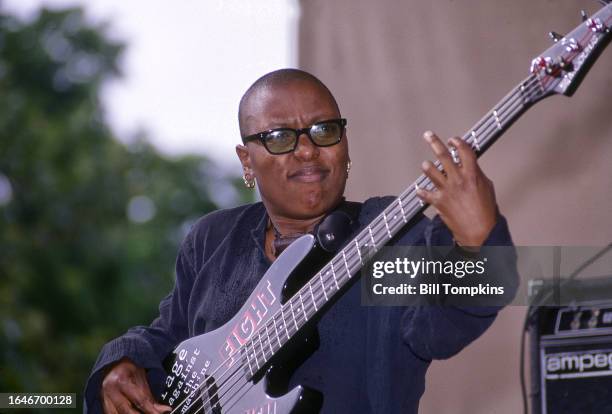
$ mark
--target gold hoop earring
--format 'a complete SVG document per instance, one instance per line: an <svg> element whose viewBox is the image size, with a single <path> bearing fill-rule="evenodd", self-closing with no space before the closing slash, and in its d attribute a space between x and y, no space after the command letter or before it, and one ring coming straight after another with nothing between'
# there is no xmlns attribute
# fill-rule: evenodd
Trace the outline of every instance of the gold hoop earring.
<svg viewBox="0 0 612 414"><path fill-rule="evenodd" d="M251 189L255 187L255 180L250 174L245 172L243 175L243 179L245 187Z"/></svg>

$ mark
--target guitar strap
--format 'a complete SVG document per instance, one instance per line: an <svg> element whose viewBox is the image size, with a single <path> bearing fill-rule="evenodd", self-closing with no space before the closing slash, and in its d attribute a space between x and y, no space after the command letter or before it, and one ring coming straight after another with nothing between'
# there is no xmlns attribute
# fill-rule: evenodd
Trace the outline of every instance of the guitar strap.
<svg viewBox="0 0 612 414"><path fill-rule="evenodd" d="M337 208L324 217L322 221L316 225L311 234L316 238L318 243L323 250L329 253L333 253L339 250L348 238L358 227L358 220L362 204L357 202L349 202L343 199ZM301 233L286 235L281 235L274 226L275 238L273 244L274 253L277 257L294 241L306 233Z"/></svg>
<svg viewBox="0 0 612 414"><path fill-rule="evenodd" d="M343 246L348 239L359 226L359 215L362 207L362 203L345 201L344 197L342 201L337 208L326 216L314 229L314 234L321 248L328 253L335 253Z"/></svg>

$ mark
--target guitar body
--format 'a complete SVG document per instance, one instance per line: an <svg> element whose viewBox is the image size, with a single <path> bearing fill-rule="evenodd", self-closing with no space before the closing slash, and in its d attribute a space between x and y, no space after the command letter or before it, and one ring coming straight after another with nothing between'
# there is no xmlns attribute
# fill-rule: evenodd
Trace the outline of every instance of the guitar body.
<svg viewBox="0 0 612 414"><path fill-rule="evenodd" d="M179 344L166 361L167 377L161 402L175 408L177 413L282 413L318 412L322 403L322 395L316 391L299 386L287 391L288 381L294 368L300 365L318 347L318 337L314 323L285 345L281 353L277 353L270 361L260 366L253 362L250 366L244 352L240 352L241 348L263 324L268 318L280 312L282 305L307 279L304 268L310 268L321 255L312 236L306 235L292 243L271 265L238 313L228 322L215 330L189 339Z"/></svg>

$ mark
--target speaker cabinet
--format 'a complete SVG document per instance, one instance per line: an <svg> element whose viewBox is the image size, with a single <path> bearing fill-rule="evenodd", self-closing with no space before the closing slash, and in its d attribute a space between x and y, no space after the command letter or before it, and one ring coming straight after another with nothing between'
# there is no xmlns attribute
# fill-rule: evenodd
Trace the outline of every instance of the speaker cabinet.
<svg viewBox="0 0 612 414"><path fill-rule="evenodd" d="M608 289L598 289L599 280L593 287L593 282L582 282L574 286L581 293L578 300L570 306L551 306L536 308L529 323L531 365L531 403L533 414L596 414L612 413L612 296L602 300L601 293ZM597 290L597 294L588 294L591 289ZM603 283L608 287L609 279Z"/></svg>

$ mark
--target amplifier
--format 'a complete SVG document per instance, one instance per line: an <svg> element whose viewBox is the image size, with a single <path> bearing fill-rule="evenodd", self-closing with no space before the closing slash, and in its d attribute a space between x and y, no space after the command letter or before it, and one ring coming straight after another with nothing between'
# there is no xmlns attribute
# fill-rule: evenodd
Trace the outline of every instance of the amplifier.
<svg viewBox="0 0 612 414"><path fill-rule="evenodd" d="M608 289L597 289L605 285L610 286L611 279L604 280L576 282L573 287L582 293L579 301L575 301L571 306L550 306L537 308L529 326L531 350L531 398L533 414L569 414L612 413L612 295L603 300L601 292ZM599 294L585 294L592 289L596 289Z"/></svg>

